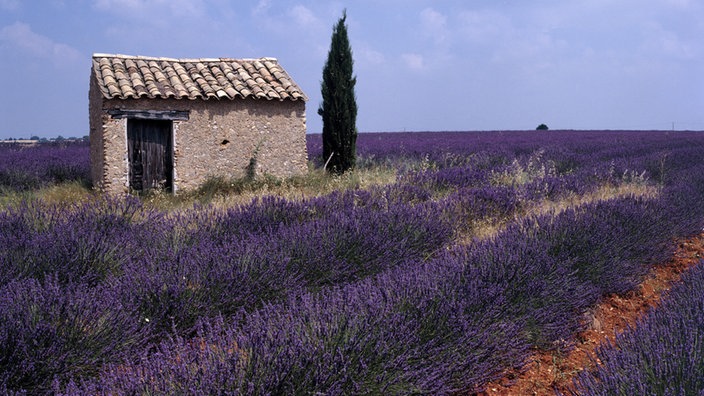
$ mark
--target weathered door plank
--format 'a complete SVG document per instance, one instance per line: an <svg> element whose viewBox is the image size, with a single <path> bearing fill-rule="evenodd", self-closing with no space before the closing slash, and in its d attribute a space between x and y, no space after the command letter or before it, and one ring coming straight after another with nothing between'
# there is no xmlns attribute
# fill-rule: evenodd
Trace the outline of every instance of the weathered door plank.
<svg viewBox="0 0 704 396"><path fill-rule="evenodd" d="M128 119L128 154L130 166L130 189L137 191L144 191L152 189L159 189L172 190L173 159L172 140L172 121L136 119Z"/></svg>

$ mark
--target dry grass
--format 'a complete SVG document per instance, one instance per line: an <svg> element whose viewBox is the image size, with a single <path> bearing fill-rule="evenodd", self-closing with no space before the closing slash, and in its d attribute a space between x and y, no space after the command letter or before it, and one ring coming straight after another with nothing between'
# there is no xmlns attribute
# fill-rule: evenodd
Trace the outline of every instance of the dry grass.
<svg viewBox="0 0 704 396"><path fill-rule="evenodd" d="M607 185L602 186L593 192L580 196L574 195L559 201L543 201L538 205L530 209L528 215L532 215L536 216L552 212L558 214L568 209L590 203L611 200L631 196L656 198L660 191L658 187L651 185L646 185L639 182L637 183L628 183L617 186Z"/></svg>
<svg viewBox="0 0 704 396"><path fill-rule="evenodd" d="M611 200L621 198L628 196L649 197L655 198L660 192L659 187L648 185L638 182L622 184L618 186L606 185L600 187L594 191L581 196L573 195L561 200L555 201L548 200L537 203L514 217L511 221L523 218L534 217L549 214L555 216L567 210L591 203ZM458 243L469 243L473 238L482 239L488 239L494 237L504 228L508 220L499 222L491 221L474 224L472 235L461 235L458 239Z"/></svg>
<svg viewBox="0 0 704 396"><path fill-rule="evenodd" d="M141 198L145 206L159 210L174 211L191 208L196 204L207 205L223 209L250 203L253 199L265 196L277 196L293 201L325 195L335 191L344 191L350 189L366 189L372 187L396 183L396 170L390 166L379 166L369 165L338 176L329 174L322 169L310 167L308 174L286 179L278 179L271 177L263 177L252 180L244 179L212 179L197 190L176 194L161 192L151 192ZM24 192L8 191L0 191L0 208L15 206L27 200L38 200L48 204L64 205L83 201L101 194L79 182L68 182L49 187Z"/></svg>
<svg viewBox="0 0 704 396"><path fill-rule="evenodd" d="M265 185L259 189L251 191L246 191L240 194L219 196L212 201L216 206L229 207L249 203L256 197L267 196L278 196L293 201L330 194L334 191L345 191L351 189L366 189L371 187L391 184L396 181L396 175L394 169L372 168L361 170L355 170L339 175L331 175L324 171L319 169L314 170L302 178L283 180L279 185Z"/></svg>
<svg viewBox="0 0 704 396"><path fill-rule="evenodd" d="M274 196L293 201L325 195L335 191L344 191L350 189L365 189L375 186L387 185L396 182L396 170L390 167L368 167L361 169L356 169L338 176L329 174L323 170L311 168L306 175L284 179L279 179L268 177L252 180L243 179L223 180L211 180L198 190L175 195L154 193L144 198L145 205L164 210L176 210L189 208L196 204L208 204L220 209L225 209L250 203L254 199L266 196Z"/></svg>
<svg viewBox="0 0 704 396"><path fill-rule="evenodd" d="M0 208L6 208L16 206L26 201L33 200L38 200L51 205L69 205L74 203L83 201L96 194L92 189L80 182L67 182L52 186L30 191L4 191L0 192Z"/></svg>
<svg viewBox="0 0 704 396"><path fill-rule="evenodd" d="M96 194L92 189L79 182L70 182L68 183L64 183L38 190L35 194L36 198L50 204L75 203L86 199Z"/></svg>

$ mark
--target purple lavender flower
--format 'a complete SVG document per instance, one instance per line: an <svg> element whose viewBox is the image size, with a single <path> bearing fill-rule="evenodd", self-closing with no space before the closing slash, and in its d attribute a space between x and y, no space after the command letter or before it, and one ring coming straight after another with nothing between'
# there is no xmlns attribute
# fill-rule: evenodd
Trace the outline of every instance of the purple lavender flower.
<svg viewBox="0 0 704 396"><path fill-rule="evenodd" d="M25 147L9 145L0 147L0 190L5 189L17 191L23 191L69 181L76 181L86 184L90 183L89 149L87 143L72 143L67 145L47 144L41 144L31 147Z"/></svg>

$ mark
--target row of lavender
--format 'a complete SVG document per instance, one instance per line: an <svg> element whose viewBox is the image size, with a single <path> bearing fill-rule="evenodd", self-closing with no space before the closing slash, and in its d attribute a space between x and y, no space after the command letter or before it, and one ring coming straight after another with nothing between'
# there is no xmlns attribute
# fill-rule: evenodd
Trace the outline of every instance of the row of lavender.
<svg viewBox="0 0 704 396"><path fill-rule="evenodd" d="M61 143L41 143L34 146L26 146L18 144L6 143L0 145L0 194L4 191L26 191L69 181L74 181L86 185L90 185L89 149L86 142L65 142Z"/></svg>
<svg viewBox="0 0 704 396"><path fill-rule="evenodd" d="M467 134L463 149L460 135L450 134L451 148L425 146L417 152L387 149L396 135L374 136L364 154L382 163L408 165L397 185L365 191L354 191L296 203L270 198L223 214L204 208L175 217L143 209L137 201L100 200L67 211L31 204L2 213L3 247L0 310L1 326L0 382L11 390L47 390L53 384L69 393L96 393L100 387L126 392L204 392L277 393L281 391L344 393L377 388L403 393L418 390L438 391L478 386L507 366L522 364L528 346L553 346L579 326L579 314L603 292L627 290L650 263L662 257L671 236L692 232L700 224L702 215L688 211L703 195L688 176L702 160L702 141L695 135L666 136L654 133L625 135L639 143L613 151L612 139L625 139L624 134L592 134L542 137L517 134L512 139ZM648 177L668 183L660 200L628 199L589 206L560 214L516 223L491 241L442 252L456 230L466 231L474 218L507 218L536 200L587 190L598 183L623 181L624 169L646 169Z"/></svg>
<svg viewBox="0 0 704 396"><path fill-rule="evenodd" d="M602 363L594 372L584 372L579 375L572 393L576 395L610 395L614 394L633 395L690 395L701 394L704 390L704 262L700 262L693 270L683 276L682 282L673 287L660 307L651 311L632 329L617 336L615 342L598 350L598 357Z"/></svg>

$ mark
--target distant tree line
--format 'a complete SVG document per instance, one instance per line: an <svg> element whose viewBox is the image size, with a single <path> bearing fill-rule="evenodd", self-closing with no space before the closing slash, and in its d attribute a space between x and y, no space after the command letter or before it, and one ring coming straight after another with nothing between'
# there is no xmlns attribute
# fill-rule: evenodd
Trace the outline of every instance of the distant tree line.
<svg viewBox="0 0 704 396"><path fill-rule="evenodd" d="M66 138L61 135L52 138L40 137L36 135L33 135L29 138L17 138L11 137L3 139L0 139L0 141L34 141L42 143L51 142L82 142L89 143L89 136L87 135L79 138L73 136Z"/></svg>

